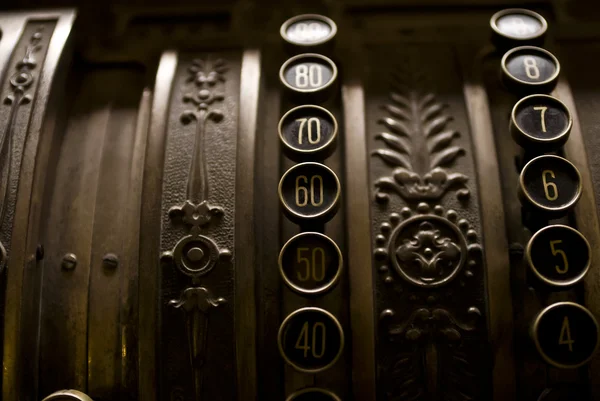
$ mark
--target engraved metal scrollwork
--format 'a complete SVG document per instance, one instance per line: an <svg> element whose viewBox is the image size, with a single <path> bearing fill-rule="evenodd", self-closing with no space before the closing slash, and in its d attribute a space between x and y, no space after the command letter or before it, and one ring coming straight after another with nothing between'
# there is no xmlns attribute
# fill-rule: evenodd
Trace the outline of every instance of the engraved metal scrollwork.
<svg viewBox="0 0 600 401"><path fill-rule="evenodd" d="M170 265L174 265L184 274L192 278L192 286L185 288L178 299L170 300L169 305L185 312L190 363L193 371L195 400L200 401L202 393L202 375L205 359L210 310L227 302L223 297L214 297L209 289L200 285L200 279L214 268L218 262L231 258L231 252L226 249L220 249L213 239L201 234L202 228L210 224L214 218L223 216L223 209L208 203L209 188L208 173L204 151L206 128L209 121L217 123L223 119L223 112L210 108L215 103L223 100L224 96L213 90L217 83L225 81L224 73L228 70L224 60L215 61L195 59L188 69L188 78L185 83L193 85L193 90L183 95L183 102L192 104L195 108L182 112L180 119L184 125L196 122L193 153L187 180L187 200L180 206L172 207L169 211L169 217L173 223L182 223L189 228L189 234L181 238L172 250L162 254L161 259Z"/></svg>
<svg viewBox="0 0 600 401"><path fill-rule="evenodd" d="M409 351L404 349L394 356L387 388L392 400L394 394L403 394L406 398L401 399L420 400L474 400L473 394L469 393L469 386L459 386L460 381L466 378L473 380L474 376L473 368L470 364L467 355L460 350L460 344L464 334L475 330L478 322L481 318L481 311L475 307L470 307L466 312L468 322L461 322L445 309L437 308L420 308L414 311L404 323L389 326L388 333L391 341L405 343ZM394 312L388 308L381 313L380 319L385 320L394 316ZM440 374L440 366L444 366L443 374ZM420 376L425 376L425 380L419 380Z"/></svg>
<svg viewBox="0 0 600 401"><path fill-rule="evenodd" d="M461 134L447 126L452 119L433 93L423 93L417 88L423 88L422 71L408 60L407 64L410 70L394 75L389 102L381 107L388 114L377 122L387 128L374 136L386 146L374 150L371 154L392 168L391 174L375 179L375 199L384 209L390 206L390 195L396 194L406 205L398 211L391 210L387 219L380 224L376 234L374 256L377 270L383 275L383 284L401 298L417 305L412 311L397 311L384 305L379 315L381 328L391 348L383 355L385 388L390 400L472 400L477 398L477 391L464 383L475 378L475 368L465 347L466 333L477 330L483 320L481 310L475 306L466 307L463 314L458 308L440 306L442 299L452 304L455 286L466 287L477 273L476 268L481 265L483 252L476 231L466 219L459 217L460 211L445 208L437 203L453 190L460 201L467 201L470 197L467 175L451 171L452 166L466 151L453 143Z"/></svg>
<svg viewBox="0 0 600 401"><path fill-rule="evenodd" d="M35 82L35 77L33 72L37 66L37 61L33 55L42 49L41 43L42 37L43 27L39 27L31 36L22 59L16 64L15 71L9 79L11 93L6 96L3 100L3 104L10 107L8 114L8 122L0 140L0 223L4 222L6 216L8 199L10 192L8 188L12 171L13 141L14 131L20 106L31 103L33 96L34 90L30 90ZM0 274L3 270L7 261L7 254L4 246L0 241Z"/></svg>

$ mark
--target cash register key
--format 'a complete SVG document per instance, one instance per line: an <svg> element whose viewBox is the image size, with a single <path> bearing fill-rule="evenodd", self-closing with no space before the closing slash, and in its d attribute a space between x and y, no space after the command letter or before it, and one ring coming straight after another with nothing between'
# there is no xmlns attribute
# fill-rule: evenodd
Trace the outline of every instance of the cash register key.
<svg viewBox="0 0 600 401"><path fill-rule="evenodd" d="M332 41L337 33L337 27L333 20L324 16L316 14L303 14L291 18L284 22L280 29L280 34L284 41L293 46L299 48L318 47Z"/></svg>
<svg viewBox="0 0 600 401"><path fill-rule="evenodd" d="M572 163L561 157L553 155L542 155L533 159L526 164L520 175L518 192L520 201L525 207L545 213L552 217L558 217L565 214L580 198L582 190L580 173Z"/></svg>
<svg viewBox="0 0 600 401"><path fill-rule="evenodd" d="M281 66L279 74L281 82L292 96L298 99L315 101L323 101L332 94L337 76L338 72L337 67L333 61L324 55L313 53L305 53L290 58Z"/></svg>
<svg viewBox="0 0 600 401"><path fill-rule="evenodd" d="M510 50L505 53L501 61L501 65L503 80L506 87L513 92L517 94L548 93L552 91L556 85L560 70L560 65L557 59L553 54L546 50L538 47L530 46L522 46Z"/></svg>
<svg viewBox="0 0 600 401"><path fill-rule="evenodd" d="M282 248L278 259L279 271L285 283L293 290L305 296L310 296L322 294L332 289L340 278L343 266L342 254L336 243L326 235L316 232L303 232L291 238Z"/></svg>
<svg viewBox="0 0 600 401"><path fill-rule="evenodd" d="M322 160L329 156L335 149L338 132L338 123L334 116L326 109L322 107L314 105L302 105L289 110L280 120L278 127L278 132L285 154L291 159L296 161L313 160Z"/></svg>
<svg viewBox="0 0 600 401"><path fill-rule="evenodd" d="M334 216L339 205L341 190L340 182L336 174L328 167L320 163L312 162L306 162L295 165L286 171L279 182L278 193L284 211L290 220L300 223L310 221L326 222Z"/></svg>
<svg viewBox="0 0 600 401"><path fill-rule="evenodd" d="M531 329L531 336L537 350L542 358L551 365L559 368L570 369L577 368L589 362L597 350L599 342L598 324L596 319L589 310L578 304L571 302L560 302L551 305L542 310L534 319Z"/></svg>
<svg viewBox="0 0 600 401"><path fill-rule="evenodd" d="M281 325L278 334L278 345L280 353L286 362L299 371L307 373L316 373L327 369L334 365L342 353L344 345L344 334L341 325L334 315L323 309L315 307L306 307L297 310L288 315Z"/></svg>
<svg viewBox="0 0 600 401"><path fill-rule="evenodd" d="M572 125L572 117L567 107L559 100L551 96L542 94L535 94L523 98L516 103L511 114L510 129L513 139L521 146L529 151L539 154L546 153L557 149L564 145L568 139Z"/></svg>
<svg viewBox="0 0 600 401"><path fill-rule="evenodd" d="M306 388L293 393L285 401L341 401L337 395L330 391L325 389L317 388Z"/></svg>
<svg viewBox="0 0 600 401"><path fill-rule="evenodd" d="M504 50L517 46L528 45L542 45L548 26L546 20L539 14L531 10L514 8L502 10L496 13L491 17L490 24L493 34L492 41L497 48Z"/></svg>
<svg viewBox="0 0 600 401"><path fill-rule="evenodd" d="M529 241L526 250L526 259L531 270L537 279L546 285L560 289L580 282L589 270L591 263L591 248L586 238L578 231L568 226L562 225L551 225L541 229L534 234Z"/></svg>

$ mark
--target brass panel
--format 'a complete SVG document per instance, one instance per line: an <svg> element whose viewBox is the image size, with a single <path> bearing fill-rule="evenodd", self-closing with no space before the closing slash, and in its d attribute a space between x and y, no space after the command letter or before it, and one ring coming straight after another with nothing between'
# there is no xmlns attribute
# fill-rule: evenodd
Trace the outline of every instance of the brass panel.
<svg viewBox="0 0 600 401"><path fill-rule="evenodd" d="M139 204L140 195L130 183L139 177L132 176L133 168L140 161L135 159L136 124L144 76L137 69L96 69L86 70L82 68L83 76L80 84L72 86L74 105L69 114L69 122L57 145L52 183L47 204L45 231L43 238L46 254L42 287L42 318L40 330L40 360L43 367L40 379L40 395L46 395L63 388L74 388L87 391L93 398L112 397L122 392L125 385L121 380L122 367L131 363L130 357L134 355L135 345L124 343L127 327L136 324L123 308L120 297L128 297L128 271L137 270L136 251L124 246L137 231L131 232L130 203ZM128 83L127 88L119 83L120 79Z"/></svg>
<svg viewBox="0 0 600 401"><path fill-rule="evenodd" d="M460 77L455 63L456 51L450 46L422 44L418 47L403 44L401 53L390 53L388 46L371 47L366 58L379 68L372 72L366 84L366 108L370 172L371 206L376 293L378 398L391 399L404 396L435 399L461 397L482 400L491 398L491 361L489 357L485 279L486 270L481 243L481 222L473 150Z"/></svg>
<svg viewBox="0 0 600 401"><path fill-rule="evenodd" d="M236 356L234 323L235 307L234 237L236 152L240 77L240 57L238 52L203 54L179 54L174 73L170 101L165 118L164 160L162 190L149 195L153 197L163 194L160 216L162 228L159 247L148 252L161 257L160 269L151 273L158 281L158 297L148 303L157 306L157 377L159 398L182 397L198 400L205 398L234 399L236 394ZM159 68L158 79L162 78L161 74L167 55Z"/></svg>
<svg viewBox="0 0 600 401"><path fill-rule="evenodd" d="M43 251L39 234L47 165L53 140L56 121L64 97L59 89L63 86L69 59L66 47L75 15L69 10L49 12L2 14L0 23L6 31L0 40L1 53L0 70L3 74L0 128L2 139L2 222L0 238L6 251L4 261L7 272L2 281L6 287L4 311L3 342L4 346L3 359L2 392L4 400L13 400L27 396L35 396L38 384L38 354L40 270ZM16 45L12 51L7 48L12 43Z"/></svg>

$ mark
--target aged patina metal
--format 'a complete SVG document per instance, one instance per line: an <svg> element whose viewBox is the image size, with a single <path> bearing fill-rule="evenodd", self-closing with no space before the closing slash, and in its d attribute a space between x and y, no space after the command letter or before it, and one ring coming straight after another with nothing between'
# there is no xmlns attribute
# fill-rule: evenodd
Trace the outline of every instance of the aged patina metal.
<svg viewBox="0 0 600 401"><path fill-rule="evenodd" d="M475 401L600 400L599 328L600 192L600 74L600 4L539 0L531 10L504 1L358 0L271 3L259 0L144 2L109 0L101 4L72 0L72 9L54 9L54 0L9 0L0 6L0 324L2 401L205 401L307 401L471 400Z"/></svg>

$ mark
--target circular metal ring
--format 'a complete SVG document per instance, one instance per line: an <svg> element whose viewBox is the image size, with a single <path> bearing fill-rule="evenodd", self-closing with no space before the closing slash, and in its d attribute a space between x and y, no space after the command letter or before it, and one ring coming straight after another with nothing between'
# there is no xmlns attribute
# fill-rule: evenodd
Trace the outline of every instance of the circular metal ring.
<svg viewBox="0 0 600 401"><path fill-rule="evenodd" d="M280 326L278 333L278 346L280 353L286 362L300 372L309 373L316 373L324 371L328 369L335 364L343 352L345 340L343 328L337 318L331 313L321 308L315 307L304 307L294 311L286 317ZM337 353L330 363L319 368L311 369L302 368L291 361L287 356L283 348L283 331L286 325L293 317L307 311L311 311L321 313L325 315L332 320L338 329L340 334L340 345Z"/></svg>
<svg viewBox="0 0 600 401"><path fill-rule="evenodd" d="M293 45L306 47L317 46L325 43L332 39L336 35L337 31L337 26L333 20L329 18L322 15L316 14L304 14L302 15L294 16L283 23L280 29L280 36L287 42ZM325 37L317 41L309 43L296 42L289 38L287 34L287 29L293 24L299 21L304 20L310 20L308 19L321 21L330 26L331 32Z"/></svg>

